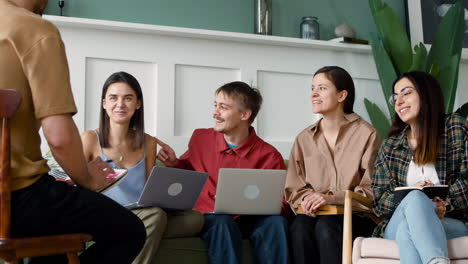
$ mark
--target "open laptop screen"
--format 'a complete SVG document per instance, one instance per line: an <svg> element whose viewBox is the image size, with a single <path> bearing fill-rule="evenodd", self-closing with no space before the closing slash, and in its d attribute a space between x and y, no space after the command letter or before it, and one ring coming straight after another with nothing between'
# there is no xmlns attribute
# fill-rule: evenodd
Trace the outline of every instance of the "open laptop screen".
<svg viewBox="0 0 468 264"><path fill-rule="evenodd" d="M281 211L286 175L286 170L250 169L228 168L222 168L219 172L214 213L224 214L271 215L279 215Z"/></svg>
<svg viewBox="0 0 468 264"><path fill-rule="evenodd" d="M208 177L208 173L199 172L188 170L167 167L155 166L152 171L146 183L138 202L135 204L125 206L130 209L145 207L157 206L164 209L185 210L191 210L195 204Z"/></svg>

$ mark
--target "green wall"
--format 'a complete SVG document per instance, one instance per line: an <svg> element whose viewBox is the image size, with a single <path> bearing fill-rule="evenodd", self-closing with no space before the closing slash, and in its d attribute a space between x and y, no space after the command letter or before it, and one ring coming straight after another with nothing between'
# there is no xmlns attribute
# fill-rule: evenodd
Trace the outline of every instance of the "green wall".
<svg viewBox="0 0 468 264"><path fill-rule="evenodd" d="M217 30L234 32L253 33L254 17L254 0L122 0L65 0L64 15L67 16L151 24ZM358 38L368 39L369 32L376 31L368 5L368 0L273 0L273 36L299 37L299 25L303 16L318 16L320 25L321 38L326 40L334 38L334 28L343 22L347 23L356 30ZM399 16L403 25L405 20L405 0L385 0ZM59 15L58 0L51 0L45 13L53 15Z"/></svg>

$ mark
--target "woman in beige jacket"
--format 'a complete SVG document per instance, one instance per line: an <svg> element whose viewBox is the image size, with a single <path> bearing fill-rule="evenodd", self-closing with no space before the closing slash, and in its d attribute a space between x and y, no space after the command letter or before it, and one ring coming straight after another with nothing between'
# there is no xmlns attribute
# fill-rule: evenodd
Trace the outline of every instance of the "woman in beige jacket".
<svg viewBox="0 0 468 264"><path fill-rule="evenodd" d="M296 139L290 157L285 192L286 198L292 209L297 215L291 227L291 244L293 263L341 263L342 231L343 215L326 215L316 216L317 210L322 206L332 204L344 204L344 190L352 190L368 197L372 197L370 185L374 162L380 143L376 130L353 111L355 92L354 84L350 75L342 68L334 66L320 68L314 75L312 83L311 100L313 112L323 115L321 119L301 132ZM353 218L353 223L356 227L354 234L370 235L375 225L371 219L356 214Z"/></svg>

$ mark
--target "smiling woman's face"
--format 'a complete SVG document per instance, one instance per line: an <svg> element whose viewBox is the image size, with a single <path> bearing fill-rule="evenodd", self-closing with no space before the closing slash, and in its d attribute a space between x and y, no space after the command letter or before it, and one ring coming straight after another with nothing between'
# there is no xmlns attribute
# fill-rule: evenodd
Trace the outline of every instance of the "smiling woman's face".
<svg viewBox="0 0 468 264"><path fill-rule="evenodd" d="M394 107L396 112L402 121L410 125L414 123L420 111L420 97L413 83L407 78L403 78L397 82L394 87L394 93L395 103Z"/></svg>
<svg viewBox="0 0 468 264"><path fill-rule="evenodd" d="M342 104L346 96L344 96L345 91L338 92L338 91L334 83L328 79L325 73L319 73L313 77L312 84L312 89L310 97L312 105L312 109L313 113L317 113L324 114L337 111L341 107L342 109L343 105Z"/></svg>
<svg viewBox="0 0 468 264"><path fill-rule="evenodd" d="M129 122L137 109L141 108L141 103L138 99L136 94L134 90L126 83L122 82L118 82L110 85L107 90L105 98L103 100L103 107L106 111L109 117L112 122L121 123Z"/></svg>

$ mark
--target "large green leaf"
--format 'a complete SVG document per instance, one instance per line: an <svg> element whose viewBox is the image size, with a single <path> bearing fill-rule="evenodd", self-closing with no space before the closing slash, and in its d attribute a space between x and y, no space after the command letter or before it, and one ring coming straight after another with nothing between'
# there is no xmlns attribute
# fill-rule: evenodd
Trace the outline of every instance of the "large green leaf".
<svg viewBox="0 0 468 264"><path fill-rule="evenodd" d="M369 6L371 10L371 14L373 15L374 21L377 28L378 32L382 32L383 30L383 23L377 23L376 13L380 10L383 9L383 3L379 0L369 0ZM380 19L379 22L381 22Z"/></svg>
<svg viewBox="0 0 468 264"><path fill-rule="evenodd" d="M454 54L450 59L447 64L440 67L438 76L436 77L440 84L441 84L442 90L444 96L445 104L445 112L448 113L454 112L453 111L456 94L458 75L458 71L460 58L460 54Z"/></svg>
<svg viewBox="0 0 468 264"><path fill-rule="evenodd" d="M381 40L377 38L377 37L374 33L370 33L370 42L372 49L374 59L381 84L384 95L386 99L389 99L393 93L393 89L392 85L394 81L397 77L395 70L391 62L390 58L385 49ZM394 107L389 104L388 100L386 100L385 100L391 117L394 113Z"/></svg>
<svg viewBox="0 0 468 264"><path fill-rule="evenodd" d="M412 52L411 45L404 27L400 23L398 17L395 13L386 3L382 3L381 0L369 0L369 5L377 28L382 38L385 49L390 57L398 75L409 70L412 64Z"/></svg>
<svg viewBox="0 0 468 264"><path fill-rule="evenodd" d="M380 137L383 139L386 138L390 129L390 122L385 115L377 105L371 102L366 98L364 100L365 106L369 115L371 122L378 132Z"/></svg>
<svg viewBox="0 0 468 264"><path fill-rule="evenodd" d="M435 61L431 66L428 72L430 74L436 78L437 79L440 73L440 70L438 65Z"/></svg>
<svg viewBox="0 0 468 264"><path fill-rule="evenodd" d="M420 43L414 47L415 54L414 52L413 56L412 65L409 70L410 71L418 70L420 71L424 71L425 69L427 57L427 51L424 44L422 43Z"/></svg>
<svg viewBox="0 0 468 264"><path fill-rule="evenodd" d="M426 64L426 70L432 72L431 67L436 64L440 70L439 74L435 76L438 80L443 90L446 108L446 112L452 112L454 100L456 93L458 77L459 65L464 35L464 9L462 1L457 1L449 10L446 15L442 18L441 22L438 26L431 48L429 52Z"/></svg>

